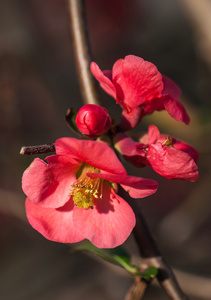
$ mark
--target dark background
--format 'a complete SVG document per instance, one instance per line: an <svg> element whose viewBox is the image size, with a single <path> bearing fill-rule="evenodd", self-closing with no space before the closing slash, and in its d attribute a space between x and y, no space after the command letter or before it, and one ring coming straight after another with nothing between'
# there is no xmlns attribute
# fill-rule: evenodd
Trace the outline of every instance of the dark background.
<svg viewBox="0 0 211 300"><path fill-rule="evenodd" d="M118 300L123 299L133 280L126 272L91 256L81 253L70 255L69 251L71 246L55 243L47 240L32 228L27 222L24 205L25 197L21 189L21 177L23 172L34 158L19 155L20 146L49 143L62 136L73 136L65 124L64 116L68 107L80 108L82 101L75 68L69 26L67 0L0 0L0 198L0 300L32 300L103 299ZM185 106L191 118L189 127L170 118L166 112L155 113L143 120L138 130L146 130L149 124L156 124L161 132L171 134L192 144L200 153L199 167L200 179L194 183L183 181L170 181L161 177L148 169L136 169L128 165L128 174L156 179L160 185L158 192L154 195L140 201L149 223L163 253L169 263L176 271L181 286L191 299L210 299L211 291L210 269L211 265L211 241L210 237L211 221L210 185L211 181L210 164L211 143L210 139L211 55L211 4L209 0L194 1L190 0L87 0L87 19L91 45L94 59L102 69L110 69L116 60L130 54L137 55L156 64L160 72L172 78L182 89L181 101ZM113 117L119 118L120 110L115 101L102 91L100 96L103 104ZM168 299L163 291L155 285L152 285L145 299ZM124 245L132 252L134 262L138 260L138 253L132 235Z"/></svg>

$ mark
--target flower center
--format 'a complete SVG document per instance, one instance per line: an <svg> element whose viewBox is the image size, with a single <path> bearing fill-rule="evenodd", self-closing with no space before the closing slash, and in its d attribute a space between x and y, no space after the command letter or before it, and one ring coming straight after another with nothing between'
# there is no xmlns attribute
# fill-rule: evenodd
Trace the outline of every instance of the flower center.
<svg viewBox="0 0 211 300"><path fill-rule="evenodd" d="M164 145L172 147L173 145L173 141L171 137L169 135L162 143L162 145Z"/></svg>
<svg viewBox="0 0 211 300"><path fill-rule="evenodd" d="M90 173L100 173L100 170L84 163L77 173L77 179L71 186L70 191L71 189L70 196L73 196L73 200L76 206L80 207L79 208L83 207L86 209L90 208L89 207L93 208L94 203L94 199L103 198L102 194L103 186L103 180L99 178L90 178L85 174Z"/></svg>

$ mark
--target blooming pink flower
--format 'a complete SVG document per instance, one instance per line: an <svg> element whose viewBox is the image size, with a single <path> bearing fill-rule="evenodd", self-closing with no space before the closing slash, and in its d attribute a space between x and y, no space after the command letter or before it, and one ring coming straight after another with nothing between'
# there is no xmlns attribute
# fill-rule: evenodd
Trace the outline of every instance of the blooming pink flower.
<svg viewBox="0 0 211 300"><path fill-rule="evenodd" d="M182 104L177 100L180 96L180 90L176 84L166 77L162 76L154 64L144 60L141 58L133 55L129 55L122 59L117 60L113 66L112 71L101 71L96 63L92 62L90 68L92 73L99 82L102 88L120 104L123 110L122 115L121 128L125 130L135 127L141 120L144 116L150 114L156 110L160 111L165 109L175 120L184 122L188 125L189 121L188 115Z"/></svg>
<svg viewBox="0 0 211 300"><path fill-rule="evenodd" d="M87 105L82 106L79 110L76 116L76 124L79 130L85 135L91 138L95 138L100 136L104 134L110 129L111 125L111 119L108 112L104 107L99 107L101 106L91 104L87 104Z"/></svg>
<svg viewBox="0 0 211 300"><path fill-rule="evenodd" d="M133 211L126 201L117 195L117 182L134 198L144 197L150 195L156 191L158 185L156 181L130 176L128 176L124 168L111 148L106 144L102 142L89 140L80 140L72 138L62 138L57 140L55 144L56 150L56 155L48 156L46 159L47 163L37 157L24 173L22 180L22 187L24 192L27 196L26 205L26 211L29 222L34 228L49 240L66 243L74 243L86 239L90 240L94 245L100 248L113 248L123 243L127 238L135 225L135 217Z"/></svg>
<svg viewBox="0 0 211 300"><path fill-rule="evenodd" d="M153 125L149 125L148 133L141 137L138 141L134 141L129 137L122 133L119 133L116 137L116 142L115 146L118 150L123 155L125 159L129 161L133 164L138 167L143 167L147 165L154 169L158 173L163 176L169 179L181 179L188 180L193 182L199 178L198 168L196 164L198 157L198 152L194 148L187 144L174 138L169 137L166 135L161 135L157 127Z"/></svg>

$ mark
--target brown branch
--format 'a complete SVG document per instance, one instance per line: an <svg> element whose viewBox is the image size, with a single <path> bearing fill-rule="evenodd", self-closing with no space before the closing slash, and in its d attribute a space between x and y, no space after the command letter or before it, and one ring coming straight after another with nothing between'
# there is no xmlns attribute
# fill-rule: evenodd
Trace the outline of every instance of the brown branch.
<svg viewBox="0 0 211 300"><path fill-rule="evenodd" d="M131 287L125 297L125 300L141 300L143 297L149 285L150 281L147 281L140 278L136 278L135 282Z"/></svg>
<svg viewBox="0 0 211 300"><path fill-rule="evenodd" d="M87 32L85 23L84 0L68 0L69 6L69 10L71 26L72 36L74 47L74 53L78 74L79 81L83 98L84 103L89 104L94 104L99 105L99 101L98 101L94 79L90 71L90 64L92 60L91 58L91 54Z"/></svg>
<svg viewBox="0 0 211 300"><path fill-rule="evenodd" d="M196 38L195 41L201 55L201 58L205 61L211 71L211 55L210 57L211 49L211 9L210 0L202 0L198 1L188 0L180 0L181 4L182 8L183 7L186 14L192 25L194 33Z"/></svg>
<svg viewBox="0 0 211 300"><path fill-rule="evenodd" d="M188 300L188 298L182 291L171 268L169 266L161 254L160 256L156 257L145 258L142 262L143 265L143 263L147 265L147 267L148 267L152 266L157 268L158 270L157 280L171 300Z"/></svg>
<svg viewBox="0 0 211 300"><path fill-rule="evenodd" d="M126 192L120 187L119 190L119 194L121 194L124 199L126 199L133 209L135 213L136 217L136 225L133 231L135 239L141 255L143 258L142 263L142 267L144 264L146 269L151 266L156 267L158 271L157 279L171 300L187 300L187 297L182 291L171 269L165 261L157 244L151 233L149 228L142 213L140 208L134 200L130 198L128 193ZM131 298L127 298L127 300L137 300L142 299L137 295L136 299L131 293Z"/></svg>
<svg viewBox="0 0 211 300"><path fill-rule="evenodd" d="M98 104L98 102L94 80L90 71L90 65L91 59L89 43L85 24L84 1L80 0L68 0L72 34L74 46L74 51L78 73L83 99L85 103L94 104ZM145 259L147 266L154 266L160 269L157 278L158 280L165 290L171 299L176 300L188 299L181 290L175 278L173 273L169 267L165 262L152 236L143 216L140 212L140 209L133 206L134 201L130 203L136 213L137 223L134 229L134 233L141 255ZM139 280L134 285L126 297L127 300L140 300L143 296L146 290L148 284L145 284L143 280ZM122 194L124 189L119 189Z"/></svg>
<svg viewBox="0 0 211 300"><path fill-rule="evenodd" d="M29 146L23 146L20 151L20 154L25 155L29 155L40 154L44 153L55 152L55 144L43 144L45 145Z"/></svg>
<svg viewBox="0 0 211 300"><path fill-rule="evenodd" d="M147 267L152 266L158 268L158 273L157 278L160 284L164 289L170 298L171 299L175 300L188 299L186 295L182 291L175 277L173 272L163 257L159 248L158 247L156 242L152 235L140 208L134 201L130 201L130 206L131 203L136 215L136 225L133 232L141 255L144 259L143 263L146 263Z"/></svg>

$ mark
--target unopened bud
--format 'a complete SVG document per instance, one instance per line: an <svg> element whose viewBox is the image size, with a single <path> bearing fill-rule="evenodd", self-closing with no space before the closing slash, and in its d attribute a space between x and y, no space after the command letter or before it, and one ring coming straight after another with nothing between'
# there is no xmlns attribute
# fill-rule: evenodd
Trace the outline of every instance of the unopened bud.
<svg viewBox="0 0 211 300"><path fill-rule="evenodd" d="M91 104L87 104L87 105L82 106L79 110L76 116L76 124L79 130L85 135L91 138L95 138L100 136L104 134L110 129L111 125L111 119L107 110L103 107Z"/></svg>

